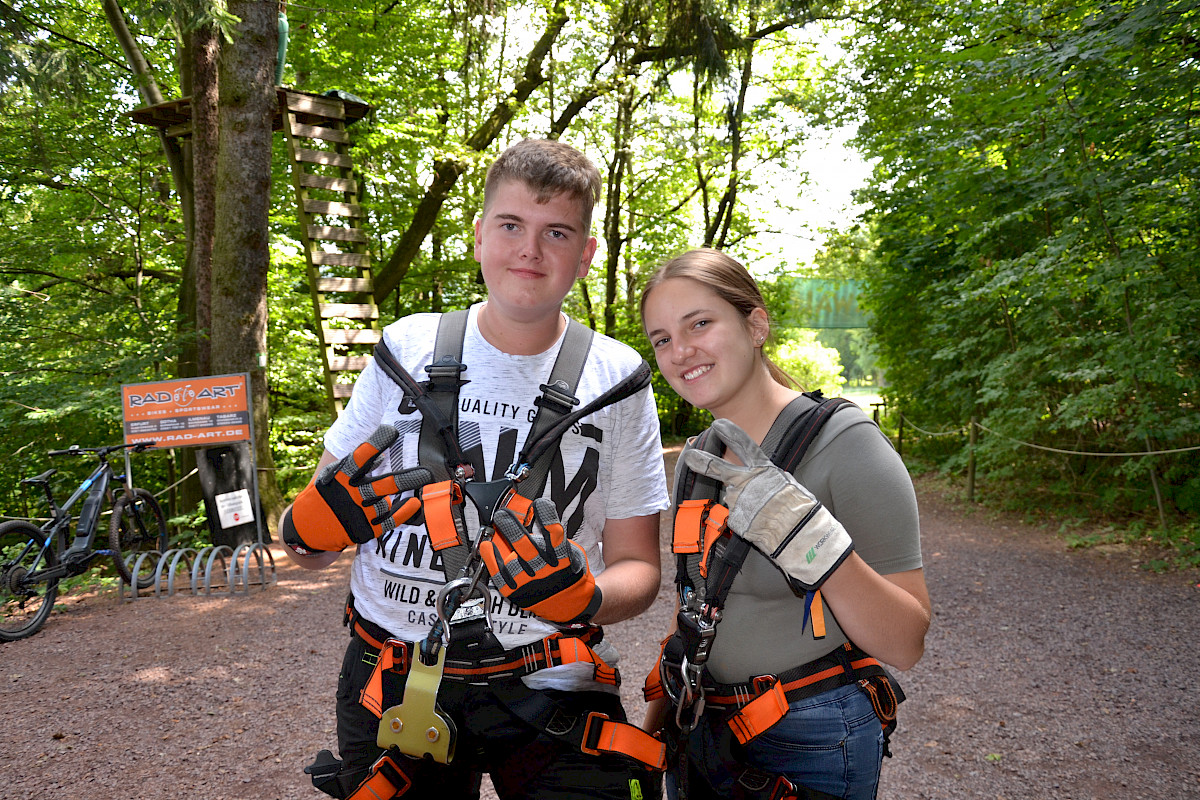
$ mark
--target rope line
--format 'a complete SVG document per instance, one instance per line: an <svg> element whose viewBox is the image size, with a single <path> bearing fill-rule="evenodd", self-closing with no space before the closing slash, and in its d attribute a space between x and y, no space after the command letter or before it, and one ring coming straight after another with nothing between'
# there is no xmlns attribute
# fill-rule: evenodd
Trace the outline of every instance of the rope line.
<svg viewBox="0 0 1200 800"><path fill-rule="evenodd" d="M923 434L936 437L940 436L961 435L966 433L967 429L962 427L952 430L940 432L933 432L922 429L902 414L901 415L906 424Z"/></svg>
<svg viewBox="0 0 1200 800"><path fill-rule="evenodd" d="M189 478L198 473L198 468L193 468L191 471L175 482L154 495L155 497L159 497L174 488L180 485Z"/></svg>
<svg viewBox="0 0 1200 800"><path fill-rule="evenodd" d="M1149 451L1127 452L1104 452L1071 450L1040 445L1017 439L989 428L977 422L973 424L979 429L995 436L1033 449L1060 454L1101 457L1120 457L1125 458L1175 454L1196 451L1200 451L1200 446L1196 446ZM933 432L922 429L901 413L900 416L906 426L914 429L924 435L936 437L954 435L962 435L969 430L969 426L942 432Z"/></svg>
<svg viewBox="0 0 1200 800"><path fill-rule="evenodd" d="M1069 450L1044 446L1022 441L990 429L979 423L975 423L978 428L992 434L1028 447L1045 451L1070 455L1078 455L1102 457L1138 457L1181 453L1200 450L1200 446L1151 451L1129 452L1102 452Z"/></svg>

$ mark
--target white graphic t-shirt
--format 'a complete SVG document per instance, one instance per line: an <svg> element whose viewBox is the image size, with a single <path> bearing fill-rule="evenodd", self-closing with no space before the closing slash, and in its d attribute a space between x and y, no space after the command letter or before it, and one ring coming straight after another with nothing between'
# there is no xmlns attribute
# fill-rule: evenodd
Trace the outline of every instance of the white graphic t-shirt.
<svg viewBox="0 0 1200 800"><path fill-rule="evenodd" d="M604 569L600 538L606 519L622 519L655 513L669 507L653 393L648 389L580 420L563 436L541 495L553 500L567 532L586 552L591 570L598 576ZM552 370L564 337L546 353L519 357L498 351L480 335L477 324L478 305L471 308L463 348L464 374L458 402L459 445L481 480L501 479L520 453L538 408L534 402ZM433 551L424 525L402 526L380 538L358 546L350 580L357 612L406 641L421 641L436 620L435 597L446 581L441 556ZM372 362L358 378L351 401L325 435L325 448L340 459L369 438L380 424L394 424L400 435L378 473L417 466L421 413L404 401L403 391ZM596 333L575 394L584 406L634 371L642 360L635 350L608 337ZM428 378L423 368L432 361L439 314L415 314L385 327L384 342L417 382ZM508 603L492 588L491 627L506 650L540 640L556 630L554 625ZM580 664L543 670L524 679L533 688L595 689L590 666ZM474 542L480 526L473 505L466 501L467 532ZM614 667L618 655L603 641L596 652Z"/></svg>

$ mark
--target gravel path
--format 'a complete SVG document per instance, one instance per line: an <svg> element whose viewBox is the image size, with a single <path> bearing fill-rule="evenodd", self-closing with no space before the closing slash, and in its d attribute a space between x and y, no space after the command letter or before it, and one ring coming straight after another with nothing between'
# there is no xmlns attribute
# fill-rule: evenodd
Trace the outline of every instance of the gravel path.
<svg viewBox="0 0 1200 800"><path fill-rule="evenodd" d="M1132 553L1071 552L1047 533L966 510L919 481L924 550L935 615L924 660L900 678L908 694L879 795L883 800L1200 798L1200 743L1190 676L1200 664L1197 574L1149 575L1136 570ZM333 746L333 694L345 633L338 623L349 559L322 573L303 573L276 551L278 583L248 596L147 598L121 604L112 594L68 603L33 639L0 645L0 712L5 720L0 763L0 796L6 800L113 797L226 799L321 798L300 770L320 748ZM635 721L643 714L640 688L671 614L671 564L665 561L664 589L650 612L609 632L625 654L623 692Z"/></svg>

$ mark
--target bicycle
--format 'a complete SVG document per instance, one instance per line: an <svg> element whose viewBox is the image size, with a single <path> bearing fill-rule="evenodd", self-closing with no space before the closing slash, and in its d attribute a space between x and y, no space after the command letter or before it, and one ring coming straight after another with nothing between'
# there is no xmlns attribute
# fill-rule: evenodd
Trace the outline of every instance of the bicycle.
<svg viewBox="0 0 1200 800"><path fill-rule="evenodd" d="M73 447L48 452L49 457L94 455L99 463L61 507L55 502L49 479L59 470L53 468L39 475L21 480L22 485L42 488L51 514L50 520L39 527L25 520L13 520L0 524L0 641L13 641L31 636L42 627L52 610L60 581L86 572L97 558L110 555L120 577L136 591L151 587L155 575L135 576L131 570L137 553L148 551L166 552L168 537L165 517L159 504L149 491L133 486L126 476L115 473L108 455L128 449L141 453L154 442L90 448ZM107 501L112 507L107 549L93 548L103 506ZM85 496L76 524L74 540L67 546L74 505ZM113 481L121 485L114 493Z"/></svg>

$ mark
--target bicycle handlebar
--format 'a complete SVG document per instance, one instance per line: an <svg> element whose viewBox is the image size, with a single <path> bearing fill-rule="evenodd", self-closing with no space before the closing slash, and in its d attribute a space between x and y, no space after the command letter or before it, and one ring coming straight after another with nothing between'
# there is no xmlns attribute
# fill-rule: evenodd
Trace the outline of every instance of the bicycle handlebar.
<svg viewBox="0 0 1200 800"><path fill-rule="evenodd" d="M93 453L97 454L102 458L113 452L129 449L139 453L156 444L156 441L148 441L132 444L125 444L93 448L84 448L74 444L67 449L47 451L49 456L80 455Z"/></svg>

